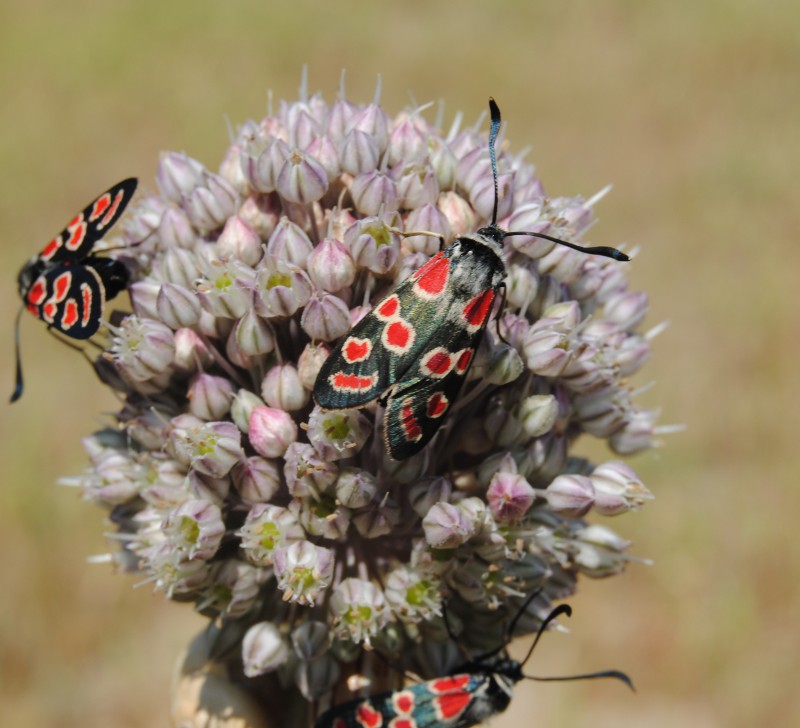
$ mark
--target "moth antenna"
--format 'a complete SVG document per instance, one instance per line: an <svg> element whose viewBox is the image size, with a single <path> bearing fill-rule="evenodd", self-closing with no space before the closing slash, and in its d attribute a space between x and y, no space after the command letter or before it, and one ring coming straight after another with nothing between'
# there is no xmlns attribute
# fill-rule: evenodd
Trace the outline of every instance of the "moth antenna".
<svg viewBox="0 0 800 728"><path fill-rule="evenodd" d="M21 315L24 309L24 304L19 310L15 320L14 335L16 362L16 381L15 388L10 399L10 404L16 401L22 396L24 385L22 373L20 346L20 323Z"/></svg>
<svg viewBox="0 0 800 728"><path fill-rule="evenodd" d="M491 227L496 226L499 200L498 178L496 158L495 145L501 122L501 115L500 110L493 98L489 97L489 104L491 122L489 140L489 151L492 170L494 190L494 200Z"/></svg>
<svg viewBox="0 0 800 728"><path fill-rule="evenodd" d="M542 238L561 245L584 253L612 258L618 261L625 262L630 261L630 257L618 249L608 246L600 246L588 247L582 246L550 236L546 234L537 232L514 231L505 233L503 237L523 235Z"/></svg>
<svg viewBox="0 0 800 728"><path fill-rule="evenodd" d="M623 672L616 670L604 670L596 672L565 676L543 677L527 675L523 675L524 679L542 682L559 681L571 681L588 679L611 678L618 679L627 685L635 693L635 688L631 679ZM540 638L552 621L563 614L569 617L572 613L571 607L565 603L554 608L543 621L530 648L524 659L520 664L524 666L531 656Z"/></svg>

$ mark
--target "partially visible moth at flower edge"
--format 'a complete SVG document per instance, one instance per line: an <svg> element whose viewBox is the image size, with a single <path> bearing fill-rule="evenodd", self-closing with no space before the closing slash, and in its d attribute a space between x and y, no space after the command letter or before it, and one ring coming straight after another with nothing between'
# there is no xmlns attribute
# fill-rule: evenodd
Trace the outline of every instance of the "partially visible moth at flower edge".
<svg viewBox="0 0 800 728"><path fill-rule="evenodd" d="M23 303L15 322L16 385L10 401L14 402L21 397L23 390L19 338L20 316L24 308L46 323L48 327L71 338L81 340L88 339L98 331L106 300L111 300L128 286L129 273L122 262L92 254L96 245L121 217L136 191L138 181L134 178L128 178L116 184L94 200L36 255L23 266L18 275L18 287Z"/></svg>
<svg viewBox="0 0 800 728"><path fill-rule="evenodd" d="M629 261L628 255L610 246L584 247L538 232L504 231L497 224L499 194L495 144L501 121L500 109L491 98L489 102L491 119L489 150L494 187L494 205L491 223L474 233L459 237L446 248L440 237L441 250L364 316L334 349L321 367L314 386L314 397L319 407L329 410L361 408L376 401L385 407L384 438L388 452L395 461L407 459L424 448L440 428L457 399L480 344L498 294L505 285L506 271L503 254L503 240L511 235L539 237L584 253L608 257L618 261ZM424 234L417 231L401 233L405 236Z"/></svg>
<svg viewBox="0 0 800 728"><path fill-rule="evenodd" d="M634 691L632 680L622 671L610 670L576 675L553 677L538 677L524 674L523 670L542 635L553 621L562 615L571 616L571 608L566 603L555 607L543 621L523 661L513 660L506 651L519 619L539 592L538 590L526 600L509 626L504 642L497 648L462 665L451 674L410 685L402 689L346 702L330 709L318 718L315 728L357 728L387 726L398 728L433 728L438 725L453 728L469 728L505 711L511 702L514 686L523 679L546 682L607 678L618 679Z"/></svg>

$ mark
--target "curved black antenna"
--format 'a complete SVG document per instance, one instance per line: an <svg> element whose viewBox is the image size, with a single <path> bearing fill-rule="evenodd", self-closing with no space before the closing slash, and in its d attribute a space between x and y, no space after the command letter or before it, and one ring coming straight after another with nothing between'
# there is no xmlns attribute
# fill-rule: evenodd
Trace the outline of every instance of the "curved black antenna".
<svg viewBox="0 0 800 728"><path fill-rule="evenodd" d="M499 193L498 184L498 178L496 158L495 145L501 122L501 116L499 108L493 98L489 97L489 102L491 122L489 140L489 150L493 177L494 191L494 201L491 227L495 227L497 221Z"/></svg>
<svg viewBox="0 0 800 728"><path fill-rule="evenodd" d="M499 191L495 144L501 122L501 111L491 96L489 102L491 122L489 138L489 150L492 170L494 189L494 200L491 227L496 228L499 203ZM564 246L584 253L608 257L618 261L625 262L630 260L629 256L615 248L608 246L585 247L550 236L543 233L518 231L508 232L503 231L503 237L524 235L542 238Z"/></svg>
<svg viewBox="0 0 800 728"><path fill-rule="evenodd" d="M513 231L505 233L504 237L513 236L530 236L542 238L550 241L584 253L608 257L623 262L630 261L630 257L618 249L608 246L585 247L572 243L538 232Z"/></svg>
<svg viewBox="0 0 800 728"><path fill-rule="evenodd" d="M567 676L541 677L522 674L522 678L541 682L562 681L571 681L588 679L611 678L618 679L627 685L635 693L635 688L631 679L623 672L616 670L604 670L602 671ZM572 613L572 608L565 603L554 608L542 623L528 652L519 665L524 666L532 654L541 636L547 629L550 623L564 613L568 618Z"/></svg>
<svg viewBox="0 0 800 728"><path fill-rule="evenodd" d="M23 303L19 310L15 320L14 336L16 359L16 381L15 388L10 399L10 404L16 401L22 396L24 385L21 365L20 342L20 321L21 315L25 307Z"/></svg>

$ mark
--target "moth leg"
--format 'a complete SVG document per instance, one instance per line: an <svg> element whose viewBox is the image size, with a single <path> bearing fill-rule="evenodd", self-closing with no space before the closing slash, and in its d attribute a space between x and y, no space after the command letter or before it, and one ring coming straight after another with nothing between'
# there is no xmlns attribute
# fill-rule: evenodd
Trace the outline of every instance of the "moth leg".
<svg viewBox="0 0 800 728"><path fill-rule="evenodd" d="M438 238L439 240L439 251L443 250L446 247L444 238L441 234L430 231L402 231L396 228L388 227L389 231L402 237L409 237L421 235Z"/></svg>
<svg viewBox="0 0 800 728"><path fill-rule="evenodd" d="M495 318L496 330L498 338L505 343L511 346L510 342L502 335L499 324L500 323L500 319L505 307L507 298L507 291L505 282L501 282L498 286L498 290L502 290L502 295L500 308L498 313Z"/></svg>

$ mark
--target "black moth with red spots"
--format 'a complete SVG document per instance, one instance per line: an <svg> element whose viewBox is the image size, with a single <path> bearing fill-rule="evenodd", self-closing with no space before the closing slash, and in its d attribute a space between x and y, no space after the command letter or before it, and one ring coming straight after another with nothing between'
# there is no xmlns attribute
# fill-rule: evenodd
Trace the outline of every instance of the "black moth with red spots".
<svg viewBox="0 0 800 728"><path fill-rule="evenodd" d="M449 728L469 728L505 711L511 702L514 686L523 679L546 682L607 678L620 680L633 690L633 683L626 674L617 670L606 670L586 674L552 677L538 677L524 674L523 669L532 654L540 638L554 620L562 615L571 616L571 608L565 604L555 607L543 621L525 658L521 662L508 657L507 647L519 619L542 590L538 590L527 598L509 626L504 643L500 647L457 668L452 674L407 686L403 689L354 700L335 706L319 717L315 728L433 728L440 725Z"/></svg>
<svg viewBox="0 0 800 728"><path fill-rule="evenodd" d="M98 331L106 300L112 299L127 286L129 275L121 261L92 255L95 245L119 219L135 193L137 181L134 177L118 183L98 197L73 219L61 233L50 241L41 252L24 265L18 276L18 287L25 308L53 329L74 339L87 339ZM17 346L17 384L10 401L15 401L21 396L23 387Z"/></svg>
<svg viewBox="0 0 800 728"><path fill-rule="evenodd" d="M491 125L489 147L495 190L494 212L491 223L472 234L459 237L416 271L356 324L323 364L315 382L314 395L318 406L329 410L359 408L376 401L386 406L384 432L387 449L394 460L403 460L419 452L436 434L454 404L480 344L497 294L504 285L506 272L503 256L504 237L519 235L539 237L587 253L607 256L622 261L630 259L623 252L604 246L587 248L534 232L506 232L496 224L498 200L496 163L494 146L500 124L500 110L490 98Z"/></svg>

